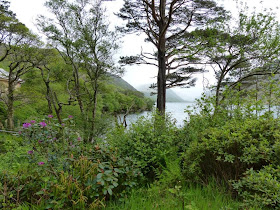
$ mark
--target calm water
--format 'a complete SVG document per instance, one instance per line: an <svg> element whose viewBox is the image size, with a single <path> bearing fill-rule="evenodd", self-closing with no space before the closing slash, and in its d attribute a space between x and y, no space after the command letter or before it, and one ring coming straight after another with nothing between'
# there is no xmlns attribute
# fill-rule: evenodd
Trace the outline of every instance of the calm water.
<svg viewBox="0 0 280 210"><path fill-rule="evenodd" d="M185 121L187 117L187 113L183 112L187 109L188 106L192 107L194 106L194 102L170 102L166 103L166 112L171 114L172 118L176 119L176 124L179 128L180 127L184 125L184 119ZM137 121L137 119L141 116L148 116L150 112L149 111L145 111L145 112L135 114L131 114L126 117L126 119L128 126L132 123ZM123 115L120 116L123 117Z"/></svg>

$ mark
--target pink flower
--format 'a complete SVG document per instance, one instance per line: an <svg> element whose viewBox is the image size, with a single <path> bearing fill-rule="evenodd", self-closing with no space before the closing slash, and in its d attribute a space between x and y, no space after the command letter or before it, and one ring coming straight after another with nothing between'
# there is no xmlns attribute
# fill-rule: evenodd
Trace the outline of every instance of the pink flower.
<svg viewBox="0 0 280 210"><path fill-rule="evenodd" d="M68 118L71 119L74 117L71 115L69 115Z"/></svg>
<svg viewBox="0 0 280 210"><path fill-rule="evenodd" d="M43 141L42 140L38 140L38 143L42 143Z"/></svg>
<svg viewBox="0 0 280 210"><path fill-rule="evenodd" d="M47 125L44 121L39 123L42 127L46 127Z"/></svg>
<svg viewBox="0 0 280 210"><path fill-rule="evenodd" d="M28 128L32 125L29 123L24 123L23 126L23 128Z"/></svg>
<svg viewBox="0 0 280 210"><path fill-rule="evenodd" d="M34 120L31 120L30 123L33 124L37 121Z"/></svg>
<svg viewBox="0 0 280 210"><path fill-rule="evenodd" d="M80 141L81 141L81 137L78 137L77 140Z"/></svg>
<svg viewBox="0 0 280 210"><path fill-rule="evenodd" d="M21 135L22 131L19 131L18 134Z"/></svg>
<svg viewBox="0 0 280 210"><path fill-rule="evenodd" d="M63 123L60 125L63 127L66 125Z"/></svg>
<svg viewBox="0 0 280 210"><path fill-rule="evenodd" d="M28 151L28 154L33 154L34 152L35 151L32 150Z"/></svg>
<svg viewBox="0 0 280 210"><path fill-rule="evenodd" d="M46 163L42 162L39 162L38 165L44 165Z"/></svg>
<svg viewBox="0 0 280 210"><path fill-rule="evenodd" d="M53 118L53 115L49 114L51 115L48 115L48 118Z"/></svg>

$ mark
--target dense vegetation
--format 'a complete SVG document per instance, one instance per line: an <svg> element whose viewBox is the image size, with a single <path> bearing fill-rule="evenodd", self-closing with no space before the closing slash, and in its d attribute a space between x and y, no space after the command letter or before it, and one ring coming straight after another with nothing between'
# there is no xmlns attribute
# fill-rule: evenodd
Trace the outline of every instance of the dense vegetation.
<svg viewBox="0 0 280 210"><path fill-rule="evenodd" d="M151 109L153 102L116 76L122 74L122 69L113 59L118 41L118 32L109 30L100 1L91 4L87 1L48 0L45 4L54 15L55 21L41 15L38 20L38 27L48 37L49 45L44 46L36 35L32 34L9 9L9 3L1 0L0 11L0 67L7 71L7 86L2 87L0 108L1 126L7 133L0 133L0 209L179 209L280 209L280 106L279 59L280 42L279 34L280 26L273 16L265 14L254 14L250 16L240 13L237 25L231 26L225 11L212 1L193 0L193 5L188 9L187 1L143 1L147 16L142 15L135 1L126 1L119 14L125 20L136 10L138 16L122 32L145 30L145 27L152 27L152 31L145 31L152 43L168 41L157 46L158 54L145 53L138 57L123 58L128 64L144 62L143 58L158 57L160 77L157 86L162 89L158 92L158 109L145 118L141 118L127 127L125 121L118 122L117 114ZM212 89L213 94L203 95L192 109L186 110L188 116L183 127L178 128L171 115L164 113L165 106L166 78L171 86L176 83L183 85L193 85L190 75L202 69L189 66L187 62L212 66L217 80ZM167 62L167 57L186 63L178 69ZM187 31L194 17L197 28ZM184 10L190 21L180 19ZM169 12L164 23L166 8ZM178 74L170 72L174 67ZM166 35L159 38L158 33Z"/></svg>
<svg viewBox="0 0 280 210"><path fill-rule="evenodd" d="M189 111L189 120L183 128L177 128L168 115L164 118L156 113L148 118L141 118L127 130L124 126L117 126L100 139L96 144L86 143L80 134L80 129L75 125L73 116L67 116L61 125L51 114L44 119L32 120L23 124L18 137L10 135L1 136L1 162L0 166L1 184L1 206L7 209L17 207L25 209L34 208L42 209L55 208L67 208L92 209L97 208L128 209L151 208L156 207L166 209L174 208L199 209L218 209L222 208L241 209L245 208L254 209L279 208L279 188L280 184L279 171L279 134L280 122L277 116L278 108L274 106L274 111L269 111L266 101L255 100L249 96L254 90L246 91L247 99L239 103L239 90L228 91L222 108L213 115L215 98L206 97L197 102L196 113ZM228 103L228 99L237 101L234 108ZM255 107L264 106L260 109Z"/></svg>

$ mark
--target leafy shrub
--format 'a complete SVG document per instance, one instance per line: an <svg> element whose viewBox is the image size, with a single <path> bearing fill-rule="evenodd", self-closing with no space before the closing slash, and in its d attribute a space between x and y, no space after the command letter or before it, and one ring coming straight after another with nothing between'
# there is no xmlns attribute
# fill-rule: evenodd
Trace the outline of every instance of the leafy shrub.
<svg viewBox="0 0 280 210"><path fill-rule="evenodd" d="M26 151L30 151L30 146L26 145L23 145L23 140L21 137L15 136L8 134L0 134L0 171L10 170L8 171L11 173L15 173L22 168L25 168L27 165L26 158L28 155Z"/></svg>
<svg viewBox="0 0 280 210"><path fill-rule="evenodd" d="M243 199L243 202L248 206L252 206L256 205L262 208L269 207L269 208L278 209L280 208L280 166L267 165L269 166L265 166L261 170L257 171L252 168L246 171L243 178L238 181L233 182L233 187Z"/></svg>
<svg viewBox="0 0 280 210"><path fill-rule="evenodd" d="M262 118L258 119L247 119L242 122L233 120L225 123L225 125L219 128L215 127L209 128L200 134L200 138L196 141L192 142L184 155L183 162L183 171L187 179L194 179L201 182L207 182L208 178L214 176L217 181L228 183L228 180L239 180L247 169L252 168L259 170L264 166L270 164L279 164L279 149L280 125L278 120L270 118Z"/></svg>
<svg viewBox="0 0 280 210"><path fill-rule="evenodd" d="M161 172L162 168L166 166L166 158L174 155L176 156L177 149L175 146L178 139L177 137L178 131L174 123L167 115L164 120L160 115L155 114L150 117L146 118L143 117L138 119L138 120L134 125L133 123L128 131L123 127L117 127L109 134L108 134L106 143L114 147L117 147L120 154L128 156L135 159L145 177L149 179L155 179L157 172Z"/></svg>
<svg viewBox="0 0 280 210"><path fill-rule="evenodd" d="M64 120L64 123L60 125L51 115L44 120L38 123L32 121L23 125L22 136L24 137L23 144L25 149L30 148L24 152L27 154L21 158L25 161L25 168L19 168L16 173L12 173L8 170L0 171L0 208L13 208L23 203L28 203L39 207L43 209L66 209L71 207L81 209L95 208L102 205L103 201L109 198L123 196L124 192L136 185L137 181L141 176L140 170L135 165L134 161L130 158L118 156L119 154L114 148L102 147L98 145L85 144L82 139L75 130L72 120L72 116Z"/></svg>

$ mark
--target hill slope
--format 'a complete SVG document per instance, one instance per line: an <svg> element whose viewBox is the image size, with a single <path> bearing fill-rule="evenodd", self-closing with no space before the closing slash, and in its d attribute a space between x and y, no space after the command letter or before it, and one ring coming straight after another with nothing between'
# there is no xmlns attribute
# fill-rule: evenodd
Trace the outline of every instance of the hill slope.
<svg viewBox="0 0 280 210"><path fill-rule="evenodd" d="M109 83L114 84L114 85L126 90L137 91L139 90L136 89L131 85L120 77L115 75L110 74L112 75L110 75L111 79L110 78Z"/></svg>

